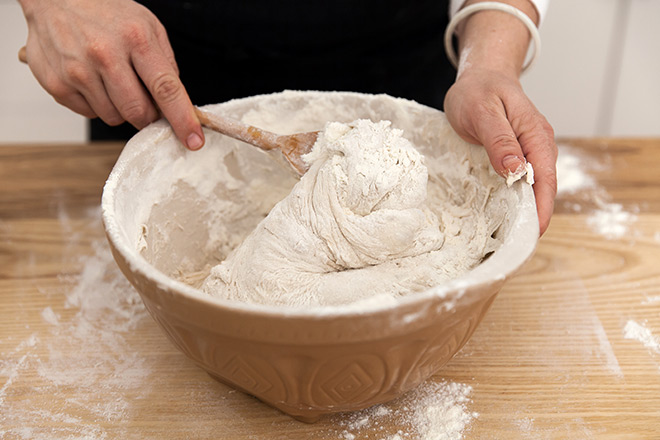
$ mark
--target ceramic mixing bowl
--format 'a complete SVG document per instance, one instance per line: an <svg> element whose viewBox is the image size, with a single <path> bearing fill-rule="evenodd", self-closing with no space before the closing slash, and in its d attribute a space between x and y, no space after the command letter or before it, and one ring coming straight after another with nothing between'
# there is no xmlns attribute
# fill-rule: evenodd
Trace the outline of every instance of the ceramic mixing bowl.
<svg viewBox="0 0 660 440"><path fill-rule="evenodd" d="M505 281L532 255L539 233L533 193L530 186L519 181L508 189L507 214L496 234L503 244L474 269L456 279L392 302L380 302L306 310L232 302L211 297L196 288L210 267L224 258L289 191L297 179L281 163L255 148L207 131L207 145L197 153L185 150L162 120L142 130L126 144L105 186L102 203L104 223L115 261L143 298L145 306L175 345L217 380L250 394L300 420L313 421L323 414L360 409L392 399L408 391L438 371L468 341ZM322 129L326 120L349 121L359 118L392 120L429 159L441 152L468 148L475 166L490 166L482 148L464 143L454 133L441 112L410 101L385 96L334 92L289 92L253 97L205 107L209 110L250 122L258 112L263 128L285 134ZM232 184L218 184L212 177L218 173L230 173ZM222 215L215 209L222 204Z"/></svg>

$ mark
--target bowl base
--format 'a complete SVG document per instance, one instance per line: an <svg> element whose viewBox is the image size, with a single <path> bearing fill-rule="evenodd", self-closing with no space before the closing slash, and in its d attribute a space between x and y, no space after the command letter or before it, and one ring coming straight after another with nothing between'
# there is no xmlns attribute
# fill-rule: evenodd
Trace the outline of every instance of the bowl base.
<svg viewBox="0 0 660 440"><path fill-rule="evenodd" d="M312 411L307 412L304 414L295 414L285 411L281 408L277 407L277 405L271 404L260 399L252 394L237 386L217 375L208 371L206 371L209 376L213 379L224 385L228 386L236 390L253 397L262 402L262 403L275 408L281 412L299 421L304 423L311 424L315 423L322 417L323 413L316 413Z"/></svg>

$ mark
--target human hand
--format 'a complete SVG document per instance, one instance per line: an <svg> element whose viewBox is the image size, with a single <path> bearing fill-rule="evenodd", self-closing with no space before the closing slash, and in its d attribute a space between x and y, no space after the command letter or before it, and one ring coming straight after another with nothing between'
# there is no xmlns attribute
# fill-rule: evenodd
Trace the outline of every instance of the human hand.
<svg viewBox="0 0 660 440"><path fill-rule="evenodd" d="M445 99L445 109L449 122L457 133L465 140L471 143L484 145L492 165L497 173L505 177L510 173L514 173L526 160L533 165L535 181L533 187L536 200L541 235L547 229L552 214L557 187L556 170L557 148L554 141L554 133L550 125L525 94L516 76L483 68L470 68L459 75L455 83L448 92Z"/></svg>
<svg viewBox="0 0 660 440"><path fill-rule="evenodd" d="M547 230L553 210L557 186L556 171L557 149L552 128L525 94L518 80L530 41L530 31L520 18L497 10L483 10L465 17L458 25L456 32L458 39L460 56L456 81L445 96L445 110L450 123L457 133L468 142L484 145L494 169L504 177L516 172L526 161L532 164L536 181L533 186L536 202L541 235ZM538 25L539 19L538 12L530 0L497 0L523 12L534 23ZM480 3L482 0L466 0L465 6Z"/></svg>
<svg viewBox="0 0 660 440"><path fill-rule="evenodd" d="M190 99L178 75L178 68L164 27L148 9L130 0L19 0L28 22L28 38L26 48L28 64L39 83L59 103L88 118L99 117L110 126L127 121L139 129L158 119L160 110L170 123L177 137L191 150L200 149L204 143L204 136Z"/></svg>

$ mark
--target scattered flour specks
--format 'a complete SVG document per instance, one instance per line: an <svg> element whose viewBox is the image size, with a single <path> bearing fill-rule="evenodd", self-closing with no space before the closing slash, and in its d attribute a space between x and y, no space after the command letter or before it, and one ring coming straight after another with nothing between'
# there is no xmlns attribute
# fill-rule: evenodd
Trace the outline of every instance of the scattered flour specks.
<svg viewBox="0 0 660 440"><path fill-rule="evenodd" d="M557 192L558 195L565 194L573 194L578 192L595 186L594 179L585 172L585 167L580 158L568 147L559 145L559 153L557 161L557 177L558 181Z"/></svg>
<svg viewBox="0 0 660 440"><path fill-rule="evenodd" d="M524 417L526 418L519 419L516 423L517 426L521 432L526 434L529 435L534 429L534 418Z"/></svg>
<svg viewBox="0 0 660 440"><path fill-rule="evenodd" d="M566 205L574 212L582 212L584 208L582 201L590 206L595 200L596 208L587 212L586 223L593 231L608 239L620 239L630 235L630 227L637 219L636 213L637 209L631 211L625 210L623 205L608 201L612 198L602 187L598 186L589 171L606 169L604 164L584 161L576 151L569 146L560 145L557 166L558 187L557 196L568 196L572 198Z"/></svg>
<svg viewBox="0 0 660 440"><path fill-rule="evenodd" d="M47 307L42 310L41 317L48 323L52 325L59 325L59 319L58 317L52 309L51 307Z"/></svg>
<svg viewBox="0 0 660 440"><path fill-rule="evenodd" d="M2 353L0 360L0 378L4 378L4 383L0 389L0 408L4 408L5 400L8 391L22 370L26 368L31 349L37 344L38 338L33 334L28 339L21 342L13 351L8 354ZM1 416L0 421L2 420Z"/></svg>
<svg viewBox="0 0 660 440"><path fill-rule="evenodd" d="M606 368L615 376L619 378L623 378L623 373L621 369L617 358L613 350L601 321L594 312L593 319L593 328L598 341L600 350L598 354L599 357L603 356L604 358Z"/></svg>
<svg viewBox="0 0 660 440"><path fill-rule="evenodd" d="M660 354L660 338L653 335L650 329L643 325L633 320L628 320L623 330L625 339L633 339L639 341L646 347L656 353Z"/></svg>
<svg viewBox="0 0 660 440"><path fill-rule="evenodd" d="M596 232L608 239L615 239L622 238L629 233L629 226L637 220L637 216L633 213L624 210L622 204L612 203L607 203L597 199L598 209L593 212L587 219L587 224Z"/></svg>
<svg viewBox="0 0 660 440"><path fill-rule="evenodd" d="M151 367L143 356L138 354L129 341L130 332L149 319L140 298L120 272L113 260L106 240L100 240L93 245L94 254L82 257L77 254L76 245L83 236L70 236L70 251L62 258L81 265L79 276L60 278L61 285L41 292L50 297L61 297L61 306L46 307L39 312L45 325L29 338L17 344L14 349L0 353L0 438L23 439L105 439L110 437L102 426L112 424L114 433L122 433L122 421L130 418L132 403L150 392ZM62 231L76 230L81 224L72 225L67 213L63 211L59 217ZM101 229L100 208L92 212L85 227Z"/></svg>
<svg viewBox="0 0 660 440"><path fill-rule="evenodd" d="M401 440L405 439L432 440L459 440L465 438L464 434L478 414L469 410L471 386L459 383L442 381L438 382L428 381L414 390L393 402L373 407L360 411L339 416L337 423L343 429L340 433L340 438L344 440L352 440L361 438L363 431L368 429L371 433L381 431L383 440ZM396 432L387 432L386 429L395 426L400 429Z"/></svg>
<svg viewBox="0 0 660 440"><path fill-rule="evenodd" d="M660 295L656 295L654 296L647 296L643 302L641 304L643 305L660 304Z"/></svg>

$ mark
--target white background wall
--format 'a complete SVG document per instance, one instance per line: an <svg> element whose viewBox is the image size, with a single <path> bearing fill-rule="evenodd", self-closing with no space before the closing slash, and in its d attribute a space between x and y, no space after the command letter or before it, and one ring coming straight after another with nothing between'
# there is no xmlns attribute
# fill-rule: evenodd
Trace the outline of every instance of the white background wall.
<svg viewBox="0 0 660 440"><path fill-rule="evenodd" d="M551 0L550 8L541 29L542 55L537 65L521 79L528 94L554 127L558 136L660 136L660 28L657 24L660 19L660 0Z"/></svg>
<svg viewBox="0 0 660 440"><path fill-rule="evenodd" d="M84 118L60 106L41 88L26 65L18 62L17 54L20 47L26 44L27 28L21 9L16 0L0 0L0 27L2 34L0 41L0 143L17 142L83 142L86 138L86 124Z"/></svg>
<svg viewBox="0 0 660 440"><path fill-rule="evenodd" d="M549 12L541 29L543 46L541 60L522 79L525 90L554 127L557 136L660 136L660 25L660 0L552 0ZM0 142L82 142L87 138L84 119L61 107L41 89L27 67L17 61L17 51L26 42L27 28L16 0L0 0L0 28L3 34L0 46Z"/></svg>

